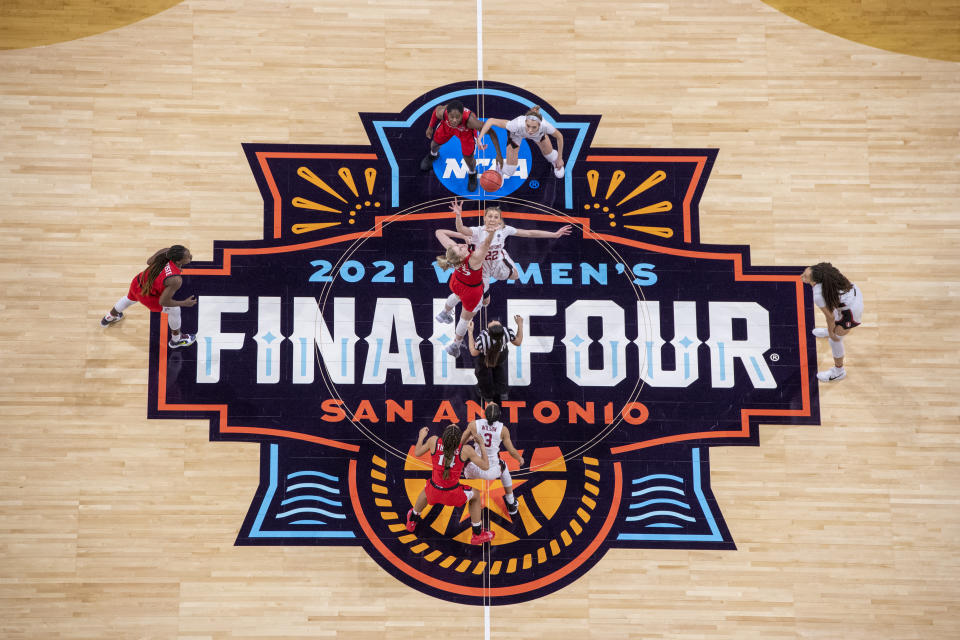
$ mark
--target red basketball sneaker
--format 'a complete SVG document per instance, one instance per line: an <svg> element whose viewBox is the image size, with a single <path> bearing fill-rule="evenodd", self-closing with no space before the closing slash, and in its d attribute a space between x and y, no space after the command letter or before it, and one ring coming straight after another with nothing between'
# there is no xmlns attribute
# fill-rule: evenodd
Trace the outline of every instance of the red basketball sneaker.
<svg viewBox="0 0 960 640"><path fill-rule="evenodd" d="M416 525L416 521L413 520L413 510L412 508L408 511L406 521L406 529L411 533L415 532Z"/></svg>
<svg viewBox="0 0 960 640"><path fill-rule="evenodd" d="M494 532L489 530L485 530L478 534L472 536L471 540L471 544L476 545L480 545L489 542L493 540L495 536Z"/></svg>

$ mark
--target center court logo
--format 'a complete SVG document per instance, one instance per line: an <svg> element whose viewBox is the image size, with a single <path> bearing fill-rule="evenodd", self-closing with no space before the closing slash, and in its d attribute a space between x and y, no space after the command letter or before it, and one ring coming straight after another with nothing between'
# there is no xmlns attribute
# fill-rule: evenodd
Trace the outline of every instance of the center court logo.
<svg viewBox="0 0 960 640"><path fill-rule="evenodd" d="M481 189L472 192L467 190L468 167L463 159L459 140L454 138L440 146L438 157L433 166L433 171L440 183L452 193L470 199L496 199L510 195L523 185L529 176L533 157L527 140L523 140L519 148L517 170L513 175L505 178L500 188L493 192L486 192ZM477 172L480 173L496 167L496 154L489 139L485 136L486 149L475 150ZM497 135L501 151L505 155L508 138L503 130L495 127L490 133Z"/></svg>
<svg viewBox="0 0 960 640"><path fill-rule="evenodd" d="M165 322L152 323L150 417L208 418L212 440L258 442L262 451L259 483L237 544L361 545L382 568L419 591L453 602L506 604L534 599L561 588L587 571L611 548L735 548L709 485L710 447L756 443L759 423L817 424L814 345L806 339L814 311L803 295L799 268L753 267L746 247L701 245L696 207L715 156L714 150L594 148L590 143L600 117L559 114L540 98L510 85L486 83L485 116L509 119L540 103L564 136L566 175L558 180L538 152L527 158L527 178L518 178L501 204L507 225L552 231L564 224L575 224L575 234L554 240L511 238L509 248L520 278L493 284L487 318L524 317L524 341L509 353L510 398L501 404L514 441L527 462L522 469L507 455L520 512L508 514L499 483L475 483L496 539L488 548L470 546L470 521L462 508L431 506L415 534L407 533L403 517L429 476L427 461L411 455L419 429L479 418L469 355L454 359L444 353L453 329L433 319L447 294L448 273L436 268L436 230L455 227L449 203L465 182L442 154L431 173L418 173L429 109L452 99L476 100L476 83L461 83L432 90L398 113L361 114L371 146L244 145L264 201L264 240L215 243L214 261L186 269L185 286L199 299L185 323L197 322L196 354L166 351ZM480 222L468 203L467 225Z"/></svg>

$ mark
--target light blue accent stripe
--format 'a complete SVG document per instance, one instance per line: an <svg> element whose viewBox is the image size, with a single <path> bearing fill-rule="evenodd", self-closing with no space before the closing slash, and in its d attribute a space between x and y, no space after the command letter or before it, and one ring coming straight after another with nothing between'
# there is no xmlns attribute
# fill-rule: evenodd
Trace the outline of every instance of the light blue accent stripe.
<svg viewBox="0 0 960 640"><path fill-rule="evenodd" d="M299 520L288 523L294 525L325 525L326 523L322 521L316 520ZM650 526L655 526L653 525L647 525Z"/></svg>
<svg viewBox="0 0 960 640"><path fill-rule="evenodd" d="M278 519L300 513L315 513L337 519L344 519L347 517L342 514L338 514L327 511L323 509L307 507L302 507L279 513L275 516Z"/></svg>
<svg viewBox="0 0 960 640"><path fill-rule="evenodd" d="M448 355L444 349L441 354L441 378L445 380L448 376L448 361L449 353Z"/></svg>
<svg viewBox="0 0 960 640"><path fill-rule="evenodd" d="M612 376L615 380L618 375L618 353L617 351L618 341L611 341L612 365L613 373L612 371Z"/></svg>
<svg viewBox="0 0 960 640"><path fill-rule="evenodd" d="M301 347L301 377L306 377L307 351L307 338L299 338Z"/></svg>
<svg viewBox="0 0 960 640"><path fill-rule="evenodd" d="M751 355L750 360L751 364L752 363L755 370L758 376L760 381L763 382L765 378L761 369L755 357Z"/></svg>
<svg viewBox="0 0 960 640"><path fill-rule="evenodd" d="M564 179L565 183L565 207L572 210L572 182L573 168L587 133L589 123L574 123L554 124L559 129L574 129L578 131L577 137L571 149L569 156L569 162L565 161L565 167L566 171Z"/></svg>
<svg viewBox="0 0 960 640"><path fill-rule="evenodd" d="M718 353L719 361L720 377L721 381L726 379L725 362L725 356L724 352L725 350L724 343L720 342L718 344Z"/></svg>
<svg viewBox="0 0 960 640"><path fill-rule="evenodd" d="M647 340L646 345L647 367L648 379L651 380L653 379L653 343Z"/></svg>
<svg viewBox="0 0 960 640"><path fill-rule="evenodd" d="M644 526L647 528L682 528L682 525L674 523L652 523Z"/></svg>
<svg viewBox="0 0 960 640"><path fill-rule="evenodd" d="M672 504L683 508L690 509L690 504L676 500L664 498L660 498L658 499L653 499L642 502L629 505L630 510L631 509L643 508L652 504Z"/></svg>
<svg viewBox="0 0 960 640"><path fill-rule="evenodd" d="M266 363L265 365L266 369L265 373L266 377L271 377L271 349L267 348L265 351L265 355Z"/></svg>
<svg viewBox="0 0 960 640"><path fill-rule="evenodd" d="M383 341L382 337L376 340L376 348L374 364L373 371L373 376L375 377L379 375L379 369L382 351Z"/></svg>
<svg viewBox="0 0 960 640"><path fill-rule="evenodd" d="M691 522L696 522L695 518L671 511L654 511L647 513L625 518L626 521L637 521L656 516L665 516L676 517Z"/></svg>
<svg viewBox="0 0 960 640"><path fill-rule="evenodd" d="M308 496L297 496L283 500L280 504L282 506L295 502L308 500L312 500L322 502L332 506L341 507L343 506L342 502L333 500L320 496L306 495Z"/></svg>
<svg viewBox="0 0 960 640"><path fill-rule="evenodd" d="M665 491L675 493L680 495L684 495L684 490L673 487L665 486L655 486L649 488L638 491L631 492L631 497L635 497L643 495L651 492L660 491Z"/></svg>
<svg viewBox="0 0 960 640"><path fill-rule="evenodd" d="M710 530L711 535L669 534L648 534L622 533L617 536L617 540L640 541L647 541L651 540L662 541L707 542L721 542L723 539L702 490L701 479L700 448L691 448L693 472L693 489Z"/></svg>
<svg viewBox="0 0 960 640"><path fill-rule="evenodd" d="M580 354L579 350L574 352L575 376L579 379L581 376L580 369L581 365L581 361Z"/></svg>
<svg viewBox="0 0 960 640"><path fill-rule="evenodd" d="M416 371L415 364L412 352L412 338L405 338L405 345L406 353L408 361L409 369L409 373L411 377L416 377Z"/></svg>
<svg viewBox="0 0 960 640"><path fill-rule="evenodd" d="M333 482L339 482L339 477L317 471L306 470L291 473L286 476L288 480L304 476L322 477Z"/></svg>
<svg viewBox="0 0 960 640"><path fill-rule="evenodd" d="M689 353L685 352L683 355L684 363L684 378L685 380L690 378L690 358Z"/></svg>
<svg viewBox="0 0 960 640"><path fill-rule="evenodd" d="M652 474L636 479L632 479L632 484L640 484L647 481L655 479L661 479L672 480L680 483L684 482L682 478L678 476L667 474Z"/></svg>
<svg viewBox="0 0 960 640"><path fill-rule="evenodd" d="M205 337L206 353L206 377L212 377L212 337Z"/></svg>
<svg viewBox="0 0 960 640"><path fill-rule="evenodd" d="M515 350L516 359L516 375L518 379L522 378L522 355L523 351L522 347L517 346Z"/></svg>
<svg viewBox="0 0 960 640"><path fill-rule="evenodd" d="M399 168L395 157L386 137L385 128L408 127L430 109L453 98L469 95L476 95L476 89L464 89L439 96L417 109L405 121L373 121L372 124L391 168L391 206L399 207ZM547 116L544 119L559 129L569 129L577 131L577 136L565 164L565 208L572 209L572 183L573 169L587 132L590 123L557 123ZM495 89L484 89L483 95L504 97L512 99L529 108L535 105L534 103L511 92Z"/></svg>
<svg viewBox="0 0 960 640"><path fill-rule="evenodd" d="M253 538L356 538L355 534L351 531L281 531L273 530L264 532L261 528L271 501L277 488L278 452L279 447L275 444L270 444L270 467L269 484L256 518L248 535Z"/></svg>
<svg viewBox="0 0 960 640"><path fill-rule="evenodd" d="M322 490L331 493L338 494L340 493L339 489L334 488L324 485L316 483L301 483L293 485L287 487L285 491L291 491L296 490L302 488L314 488Z"/></svg>
<svg viewBox="0 0 960 640"><path fill-rule="evenodd" d="M341 374L342 378L347 376L347 356L348 338L341 338Z"/></svg>

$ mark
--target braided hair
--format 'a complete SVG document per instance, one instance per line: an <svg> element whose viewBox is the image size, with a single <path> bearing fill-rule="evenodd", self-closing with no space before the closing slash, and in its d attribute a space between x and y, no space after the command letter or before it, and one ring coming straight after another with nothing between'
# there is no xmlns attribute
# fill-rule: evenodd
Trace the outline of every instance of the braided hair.
<svg viewBox="0 0 960 640"><path fill-rule="evenodd" d="M501 416L501 409L499 405L495 403L491 402L486 405L484 410L486 419L491 424L499 420Z"/></svg>
<svg viewBox="0 0 960 640"><path fill-rule="evenodd" d="M852 286L851 282L844 276L829 262L821 262L810 267L810 278L812 282L821 284L821 293L827 306L831 310L838 309L841 305L840 300L840 296L850 290Z"/></svg>
<svg viewBox="0 0 960 640"><path fill-rule="evenodd" d="M169 261L178 262L184 258L188 248L181 245L173 245L164 252L157 254L150 263L146 271L141 275L140 282L140 289L141 295L147 296L154 282L166 266Z"/></svg>
<svg viewBox="0 0 960 640"><path fill-rule="evenodd" d="M450 424L445 429L441 437L444 454L444 464L443 479L449 478L450 469L453 464L454 456L459 445L462 433L459 427L455 424Z"/></svg>

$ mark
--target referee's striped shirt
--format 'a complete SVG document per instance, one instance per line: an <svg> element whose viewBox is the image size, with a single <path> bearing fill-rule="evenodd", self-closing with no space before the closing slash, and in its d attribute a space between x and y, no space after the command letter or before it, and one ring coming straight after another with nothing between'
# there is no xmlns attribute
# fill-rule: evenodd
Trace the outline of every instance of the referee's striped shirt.
<svg viewBox="0 0 960 640"><path fill-rule="evenodd" d="M483 329L475 339L475 349L484 354L490 349L492 340L487 329ZM515 338L515 332L508 327L504 327L505 333L501 351L506 351L508 343L512 342Z"/></svg>

